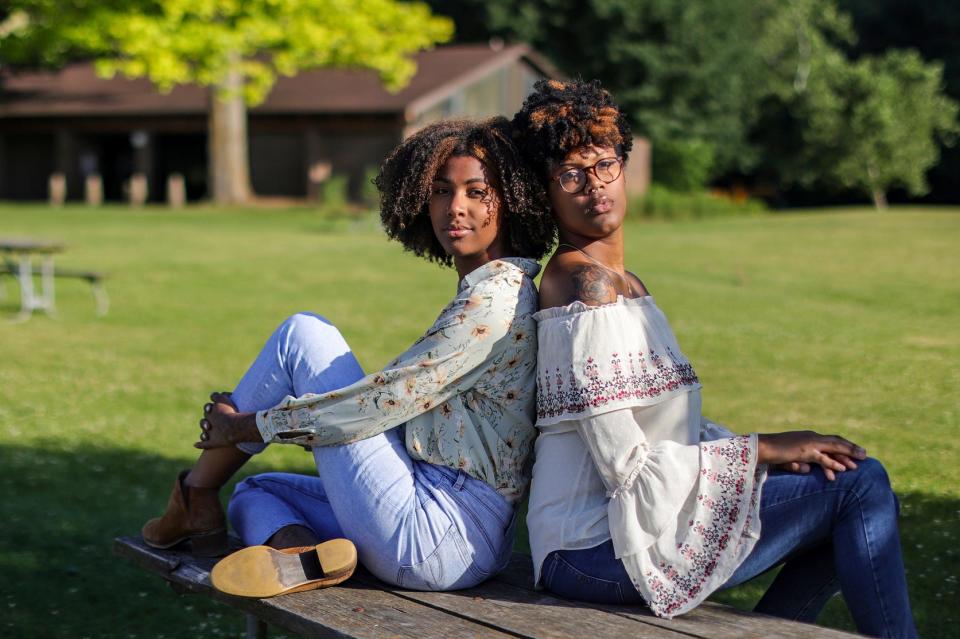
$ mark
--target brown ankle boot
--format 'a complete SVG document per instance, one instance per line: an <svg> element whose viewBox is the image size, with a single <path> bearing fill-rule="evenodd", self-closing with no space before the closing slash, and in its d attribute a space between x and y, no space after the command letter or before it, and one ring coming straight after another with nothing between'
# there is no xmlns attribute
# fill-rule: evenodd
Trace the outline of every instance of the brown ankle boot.
<svg viewBox="0 0 960 639"><path fill-rule="evenodd" d="M186 540L190 541L193 554L208 557L223 556L227 551L227 532L225 516L216 489L191 487L182 484L189 471L182 471L178 476L164 514L160 517L149 520L142 528L142 536L147 545L161 549L169 548Z"/></svg>

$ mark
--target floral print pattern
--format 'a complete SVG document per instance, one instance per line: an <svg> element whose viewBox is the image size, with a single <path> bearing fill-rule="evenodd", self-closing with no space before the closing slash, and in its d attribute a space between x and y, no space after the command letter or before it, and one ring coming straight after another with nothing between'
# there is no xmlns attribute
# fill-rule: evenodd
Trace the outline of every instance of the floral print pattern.
<svg viewBox="0 0 960 639"><path fill-rule="evenodd" d="M647 593L649 607L659 616L670 617L690 609L713 591L705 589L723 558L742 553L745 541L750 538L754 512L758 506L764 467L756 465L750 436L740 436L701 445L701 465L695 516L686 522L687 532L682 542L676 544L676 558L661 557L654 567L644 571L644 583L635 585L640 593ZM740 509L746 500L750 508ZM736 540L736 548L729 547L732 540Z"/></svg>
<svg viewBox="0 0 960 639"><path fill-rule="evenodd" d="M627 352L624 356L613 352L607 359L606 374L602 373L594 357L587 357L580 372L570 366L564 375L558 366L552 371L540 371L538 375L537 396L537 419L555 417L568 413L579 413L588 408L597 408L616 402L634 399L654 399L666 393L672 393L683 387L694 388L699 386L699 380L691 364L668 347L663 355L651 349L646 353Z"/></svg>
<svg viewBox="0 0 960 639"><path fill-rule="evenodd" d="M347 387L327 394L289 397L275 407L257 414L257 423L264 441L319 445L338 445L371 437L400 425L405 425L406 448L413 459L464 470L468 474L489 484L512 503L524 494L529 481L528 462L535 433L533 419L535 400L536 333L533 315L537 309L537 292L532 280L540 268L535 261L518 257L492 261L469 274L460 283L458 295L443 309L429 331L383 369Z"/></svg>

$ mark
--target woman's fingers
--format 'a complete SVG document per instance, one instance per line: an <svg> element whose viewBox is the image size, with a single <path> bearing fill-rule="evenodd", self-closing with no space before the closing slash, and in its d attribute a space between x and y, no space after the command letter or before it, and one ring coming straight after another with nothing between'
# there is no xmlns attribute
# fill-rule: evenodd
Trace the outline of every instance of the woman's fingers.
<svg viewBox="0 0 960 639"><path fill-rule="evenodd" d="M849 457L843 454L836 453L831 455L831 457L845 466L849 470L854 470L857 468L857 464Z"/></svg>
<svg viewBox="0 0 960 639"><path fill-rule="evenodd" d="M851 458L862 460L866 458L866 450L844 438L839 436L824 436L823 439L826 446L823 448L824 452L841 454Z"/></svg>

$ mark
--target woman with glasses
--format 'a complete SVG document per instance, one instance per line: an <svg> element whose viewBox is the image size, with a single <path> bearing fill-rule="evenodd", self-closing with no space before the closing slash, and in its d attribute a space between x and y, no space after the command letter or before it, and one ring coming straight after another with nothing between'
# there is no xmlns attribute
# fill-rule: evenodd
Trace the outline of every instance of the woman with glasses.
<svg viewBox="0 0 960 639"><path fill-rule="evenodd" d="M916 637L907 593L897 528L897 503L882 465L846 439L809 432L737 435L702 417L699 378L644 283L624 267L624 223L628 205L623 170L632 142L625 118L598 82L539 82L513 120L518 145L546 188L559 231L559 247L546 266L540 287L538 322L537 438L528 519L536 583L561 596L600 603L647 605L655 614L668 618L691 610L717 589L736 585L783 563L781 571L756 608L764 613L812 622L828 599L841 589L860 632L877 636Z"/></svg>

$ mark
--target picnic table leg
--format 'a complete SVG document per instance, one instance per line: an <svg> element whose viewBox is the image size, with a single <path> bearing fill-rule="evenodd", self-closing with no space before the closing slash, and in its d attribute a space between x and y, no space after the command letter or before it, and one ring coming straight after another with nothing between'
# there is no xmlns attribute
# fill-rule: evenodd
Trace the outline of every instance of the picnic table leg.
<svg viewBox="0 0 960 639"><path fill-rule="evenodd" d="M98 280L91 280L91 289L95 300L96 310L96 315L101 317L107 314L109 307L109 299L104 285Z"/></svg>
<svg viewBox="0 0 960 639"><path fill-rule="evenodd" d="M36 302L33 287L31 258L27 255L21 255L20 258L17 278L21 289L21 309L14 321L26 321L30 316L36 306Z"/></svg>
<svg viewBox="0 0 960 639"><path fill-rule="evenodd" d="M55 277L54 260L51 256L43 257L41 264L42 306L48 315L55 315Z"/></svg>
<svg viewBox="0 0 960 639"><path fill-rule="evenodd" d="M251 613L246 613L246 639L267 639L267 624Z"/></svg>

